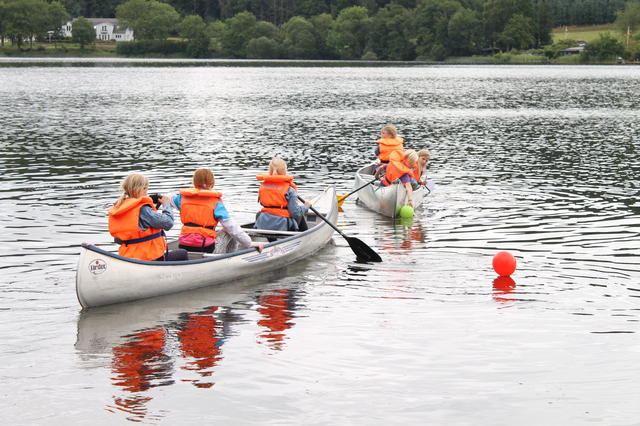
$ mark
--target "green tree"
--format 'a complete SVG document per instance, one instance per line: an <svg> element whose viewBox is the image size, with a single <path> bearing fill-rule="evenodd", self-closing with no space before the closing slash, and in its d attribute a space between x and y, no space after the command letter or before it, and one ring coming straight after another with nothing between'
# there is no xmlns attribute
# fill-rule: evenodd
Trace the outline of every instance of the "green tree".
<svg viewBox="0 0 640 426"><path fill-rule="evenodd" d="M290 19L283 27L285 35L283 46L286 52L286 57L294 59L315 59L319 57L315 34L314 25L302 17L296 16Z"/></svg>
<svg viewBox="0 0 640 426"><path fill-rule="evenodd" d="M7 5L2 1L0 1L0 44L3 48L5 44L6 28L7 22L6 24Z"/></svg>
<svg viewBox="0 0 640 426"><path fill-rule="evenodd" d="M255 27L255 37L262 37L262 36L273 39L277 39L279 35L279 31L277 27L273 24L269 22L265 21L257 21Z"/></svg>
<svg viewBox="0 0 640 426"><path fill-rule="evenodd" d="M451 53L455 55L468 55L473 53L479 46L481 34L481 23L476 12L465 8L462 8L455 12L449 21L447 29L448 37Z"/></svg>
<svg viewBox="0 0 640 426"><path fill-rule="evenodd" d="M247 47L247 57L254 59L272 59L281 58L281 47L277 40L263 36L249 40Z"/></svg>
<svg viewBox="0 0 640 426"><path fill-rule="evenodd" d="M517 14L512 16L505 26L504 30L498 35L497 40L500 47L508 51L514 48L517 49L525 49L533 47L535 44L535 39L533 33L533 24L531 19L520 14Z"/></svg>
<svg viewBox="0 0 640 426"><path fill-rule="evenodd" d="M588 62L595 61L599 62L615 60L618 57L624 55L624 47L622 43L608 32L600 34L599 38L587 44L582 54L582 60Z"/></svg>
<svg viewBox="0 0 640 426"><path fill-rule="evenodd" d="M526 17L532 17L533 13L533 7L530 0L487 0L483 6L483 25L485 34L485 38L490 45L494 46L498 39L504 31L506 26L514 15L519 14Z"/></svg>
<svg viewBox="0 0 640 426"><path fill-rule="evenodd" d="M411 12L407 9L399 4L391 3L380 9L372 19L372 26L370 36L371 44L371 48L378 58L388 60L411 60L415 58L415 48L410 40L414 31L414 21Z"/></svg>
<svg viewBox="0 0 640 426"><path fill-rule="evenodd" d="M247 58L247 46L250 40L255 38L257 21L254 15L249 12L242 12L226 20L224 32L222 39L222 43L224 51L228 56L242 58Z"/></svg>
<svg viewBox="0 0 640 426"><path fill-rule="evenodd" d="M536 46L541 47L549 44L552 42L551 31L553 27L554 21L551 8L546 0L543 0L538 2L534 9L533 35L536 40Z"/></svg>
<svg viewBox="0 0 640 426"><path fill-rule="evenodd" d="M179 21L179 15L171 5L153 0L130 0L116 7L116 15L123 25L130 28L134 31L134 37L138 40L162 40L167 38L170 33L174 30Z"/></svg>
<svg viewBox="0 0 640 426"><path fill-rule="evenodd" d="M456 13L462 9L462 5L457 1L451 0L421 0L415 10L417 31L416 38L416 50L419 57L426 58L431 58L440 60L452 53L448 47L450 43L449 36L449 22Z"/></svg>
<svg viewBox="0 0 640 426"><path fill-rule="evenodd" d="M84 49L85 45L94 43L96 39L96 33L92 23L82 16L73 21L72 28L72 41L80 44L81 49Z"/></svg>
<svg viewBox="0 0 640 426"><path fill-rule="evenodd" d="M225 24L221 21L214 21L207 24L207 33L209 37L209 51L217 56L221 56L223 52L223 46L222 41L225 29Z"/></svg>
<svg viewBox="0 0 640 426"><path fill-rule="evenodd" d="M70 20L70 16L64 7L60 2L55 1L49 4L48 13L48 24L47 22L48 31L54 31L54 40L60 38L62 25Z"/></svg>
<svg viewBox="0 0 640 426"><path fill-rule="evenodd" d="M189 15L184 18L182 22L178 26L178 32L180 36L188 40L187 47L187 54L192 57L203 58L208 56L209 40L209 36L207 32L207 27L203 19L197 15Z"/></svg>
<svg viewBox="0 0 640 426"><path fill-rule="evenodd" d="M295 14L306 18L310 18L317 15L328 13L330 9L325 0L298 0L297 5L295 10Z"/></svg>
<svg viewBox="0 0 640 426"><path fill-rule="evenodd" d="M10 38L21 48L24 39L28 37L31 47L34 38L39 35L43 35L47 31L49 18L48 9L49 5L42 0L17 0L8 2L5 7L6 31Z"/></svg>
<svg viewBox="0 0 640 426"><path fill-rule="evenodd" d="M317 49L319 58L327 59L331 59L335 57L335 52L328 46L327 42L328 36L333 26L333 19L331 15L326 13L325 13L311 17L309 20L313 26Z"/></svg>
<svg viewBox="0 0 640 426"><path fill-rule="evenodd" d="M627 2L625 6L624 10L617 13L617 17L615 21L615 26L627 39L627 45L629 41L629 37L636 33L640 27L640 2Z"/></svg>
<svg viewBox="0 0 640 426"><path fill-rule="evenodd" d="M369 39L369 32L371 21L368 15L368 10L364 7L358 6L354 6L342 10L338 15L328 36L327 41L328 46L336 52L341 59L360 59L365 52Z"/></svg>

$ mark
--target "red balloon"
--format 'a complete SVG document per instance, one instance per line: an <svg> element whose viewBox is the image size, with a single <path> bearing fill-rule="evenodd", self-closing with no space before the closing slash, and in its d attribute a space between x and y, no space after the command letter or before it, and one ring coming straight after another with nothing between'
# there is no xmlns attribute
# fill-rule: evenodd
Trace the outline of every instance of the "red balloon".
<svg viewBox="0 0 640 426"><path fill-rule="evenodd" d="M505 251L501 251L496 254L493 258L493 267L496 273L500 276L510 276L516 269L516 260L513 255Z"/></svg>

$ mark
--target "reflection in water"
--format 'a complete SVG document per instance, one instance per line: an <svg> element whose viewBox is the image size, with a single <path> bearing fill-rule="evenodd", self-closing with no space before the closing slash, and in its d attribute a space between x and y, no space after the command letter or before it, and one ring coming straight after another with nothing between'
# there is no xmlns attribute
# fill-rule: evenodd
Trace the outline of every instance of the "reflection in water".
<svg viewBox="0 0 640 426"><path fill-rule="evenodd" d="M114 397L115 407L131 414L137 418L143 418L147 415L146 404L153 398L142 396L140 393L157 386L169 385L173 383L172 376L173 359L165 354L166 331L161 327L151 330L141 331L127 337L127 342L113 348L112 363L113 385L122 387L124 391L135 394L129 397Z"/></svg>
<svg viewBox="0 0 640 426"><path fill-rule="evenodd" d="M222 333L218 336L217 328L219 324L214 315L218 307L210 307L205 312L197 314L185 314L186 318L181 325L181 329L178 333L182 356L186 359L192 358L183 369L196 371L203 377L208 377L212 375L212 370L222 357L221 352L221 347L224 341L224 334ZM213 386L213 381L203 382L195 380L191 380L196 387L207 388Z"/></svg>
<svg viewBox="0 0 640 426"><path fill-rule="evenodd" d="M512 293L516 287L516 283L511 276L500 276L493 280L493 298L496 302L505 303L510 302L514 302L518 299L513 298L503 297L503 295L507 295Z"/></svg>
<svg viewBox="0 0 640 426"><path fill-rule="evenodd" d="M233 314L216 316L223 309L213 305L200 312L178 314L178 320L172 321L163 327L156 327L125 336L126 342L112 348L112 378L114 385L133 395L122 397L114 396L114 408L130 413L136 418L141 419L147 416L146 404L153 399L143 393L148 390L158 386L175 384L173 367L179 356L187 362L180 368L185 371L196 371L201 378L211 378L214 368L222 358L221 347L230 331L230 327L221 325L239 318ZM215 384L211 379L207 380L184 378L181 382L190 382L198 388L210 388ZM175 352L170 350L176 343L181 351Z"/></svg>
<svg viewBox="0 0 640 426"><path fill-rule="evenodd" d="M344 272L345 272L344 276L341 280L350 281L363 281L363 282L367 281L367 277L368 273L372 268L364 265L369 265L365 262L358 263L357 260L355 264L349 264Z"/></svg>
<svg viewBox="0 0 640 426"><path fill-rule="evenodd" d="M296 296L294 290L288 289L273 290L273 294L260 296L258 300L260 306L257 310L263 318L258 321L258 325L265 329L259 336L258 343L264 343L272 349L277 350L281 350L285 347L284 341L288 338L284 332L289 329L295 324L291 321L294 317L295 303Z"/></svg>
<svg viewBox="0 0 640 426"><path fill-rule="evenodd" d="M78 325L78 339L76 346L85 360L96 359L95 354L110 353L111 382L121 392L113 396L113 402L105 407L110 413L125 412L129 421L145 421L162 418L161 414L149 412L149 404L153 399L151 392L154 388L190 382L195 388L206 389L214 387L213 375L223 359L223 345L234 332L234 324L244 321L244 312L229 306L250 306L244 303L239 303L237 291L225 293L221 288L206 288L159 298L148 299L125 304L106 306L82 311ZM257 342L277 351L285 349L286 331L292 327L296 302L300 298L296 290L281 288L257 296L251 291L242 297L257 297L257 305L253 305L259 316L255 323L259 330ZM204 298L212 299L211 295L216 295L219 301L226 300L225 304L198 308L198 301ZM181 311L187 307L192 311Z"/></svg>
<svg viewBox="0 0 640 426"><path fill-rule="evenodd" d="M419 221L412 218L397 218L399 219L389 220L390 225L380 229L378 238L380 247L390 254L401 254L409 252L412 250L425 247L425 243L427 239L427 233L423 224Z"/></svg>

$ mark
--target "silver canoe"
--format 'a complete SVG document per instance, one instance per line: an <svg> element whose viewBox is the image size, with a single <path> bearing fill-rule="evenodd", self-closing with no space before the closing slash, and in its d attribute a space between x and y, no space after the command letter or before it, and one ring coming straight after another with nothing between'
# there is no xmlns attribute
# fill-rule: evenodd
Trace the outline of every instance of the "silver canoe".
<svg viewBox="0 0 640 426"><path fill-rule="evenodd" d="M367 208L389 217L395 218L398 214L399 209L404 205L407 194L404 186L397 183L387 187L380 187L377 182L365 187L357 192L358 201ZM362 186L374 179L375 164L361 168L356 174L354 189ZM426 186L422 186L413 191L413 203L415 208L419 207L428 193L430 193L433 184L429 181Z"/></svg>
<svg viewBox="0 0 640 426"><path fill-rule="evenodd" d="M215 252L211 254L190 253L190 260L167 262L145 261L123 257L89 244L82 244L76 275L76 293L82 307L92 307L146 298L224 283L278 269L308 256L322 248L331 238L334 229L310 211L306 217L309 229L303 232L293 232L246 229L255 241L265 241L265 248L261 254L254 249L235 250L238 244L223 231L218 232ZM336 224L338 211L335 188L331 185L311 201L316 209L332 224ZM172 242L169 248L175 248L177 242Z"/></svg>

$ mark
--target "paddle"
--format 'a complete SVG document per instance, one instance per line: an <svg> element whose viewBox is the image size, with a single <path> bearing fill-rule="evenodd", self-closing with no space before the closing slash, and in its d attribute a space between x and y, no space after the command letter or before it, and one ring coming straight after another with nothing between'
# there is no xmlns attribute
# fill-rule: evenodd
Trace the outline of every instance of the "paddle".
<svg viewBox="0 0 640 426"><path fill-rule="evenodd" d="M340 208L341 208L343 203L346 198L358 191L373 183L378 179L376 178L369 182L368 182L360 187L345 195L341 195L337 196L338 206Z"/></svg>
<svg viewBox="0 0 640 426"><path fill-rule="evenodd" d="M382 262L381 257L365 243L357 238L347 236L321 214L312 206L308 207L320 218L333 228L336 231L347 241L353 251L360 260L372 262ZM301 202L306 203L300 196L297 197Z"/></svg>

